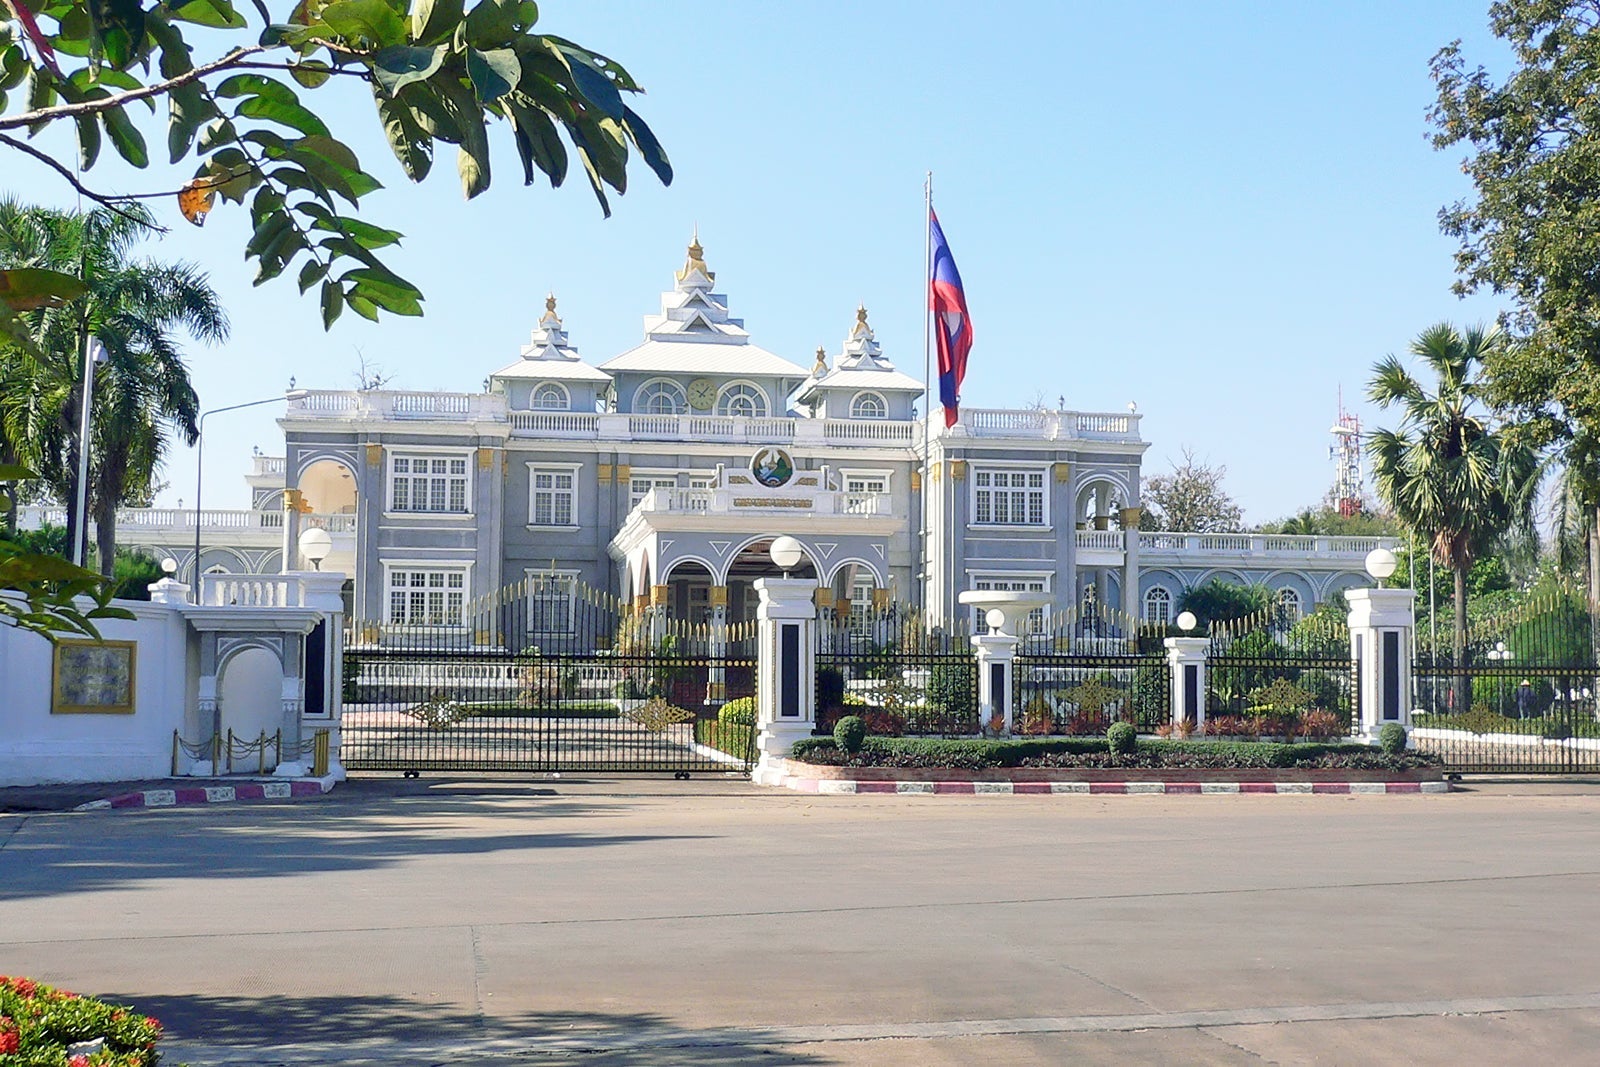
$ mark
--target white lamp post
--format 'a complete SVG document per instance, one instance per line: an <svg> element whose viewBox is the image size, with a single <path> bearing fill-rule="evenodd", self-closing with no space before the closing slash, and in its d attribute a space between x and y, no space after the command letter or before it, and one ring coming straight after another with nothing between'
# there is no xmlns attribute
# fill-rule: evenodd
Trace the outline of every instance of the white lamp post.
<svg viewBox="0 0 1600 1067"><path fill-rule="evenodd" d="M77 525L72 551L73 563L81 567L86 564L87 555L88 525L87 500L89 460L91 399L95 367L108 361L108 353L100 341L92 336L86 339L83 366L79 425L76 505Z"/></svg>
<svg viewBox="0 0 1600 1067"><path fill-rule="evenodd" d="M1175 621L1177 628L1185 632L1191 632L1197 627L1197 618L1192 611L1185 610L1178 615Z"/></svg>
<svg viewBox="0 0 1600 1067"><path fill-rule="evenodd" d="M331 553L333 545L332 538L326 530L319 527L310 527L301 533L298 539L298 546L301 553L313 565L314 569L320 571L320 564Z"/></svg>
<svg viewBox="0 0 1600 1067"><path fill-rule="evenodd" d="M1507 648L1503 641L1498 641L1493 648L1486 653L1486 658L1494 663L1508 665L1516 658L1513 650ZM1504 672L1498 672L1497 701L1500 713L1505 715L1505 704L1504 697L1505 677Z"/></svg>

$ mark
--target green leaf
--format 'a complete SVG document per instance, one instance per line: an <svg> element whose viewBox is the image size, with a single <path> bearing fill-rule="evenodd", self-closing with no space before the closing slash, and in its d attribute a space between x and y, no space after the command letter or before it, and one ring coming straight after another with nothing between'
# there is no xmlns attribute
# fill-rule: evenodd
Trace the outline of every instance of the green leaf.
<svg viewBox="0 0 1600 1067"><path fill-rule="evenodd" d="M400 15L383 0L342 0L324 8L321 14L321 21L340 36L349 41L363 40L374 46L383 47L400 43L406 39L406 26Z"/></svg>
<svg viewBox="0 0 1600 1067"><path fill-rule="evenodd" d="M318 260L311 260L304 264L299 275L298 282L299 291L303 295L314 285L325 277L327 272L326 266Z"/></svg>
<svg viewBox="0 0 1600 1067"><path fill-rule="evenodd" d="M379 50L371 56L370 68L377 82L390 97L397 96L405 86L431 77L442 65L449 53L447 45L428 48L400 45Z"/></svg>
<svg viewBox="0 0 1600 1067"><path fill-rule="evenodd" d="M349 307L359 315L373 322L378 322L378 310L374 302L352 291L345 294L345 300Z"/></svg>
<svg viewBox="0 0 1600 1067"><path fill-rule="evenodd" d="M478 100L485 105L494 103L512 91L521 77L521 66L514 50L507 48L484 51L469 49L466 56L466 67Z"/></svg>
<svg viewBox="0 0 1600 1067"><path fill-rule="evenodd" d="M216 109L206 97L199 84L191 82L177 87L168 94L169 109L168 142L170 162L176 163L187 154L200 125L216 117Z"/></svg>
<svg viewBox="0 0 1600 1067"><path fill-rule="evenodd" d="M387 277L368 268L358 268L347 272L340 279L342 283L355 283L350 292L394 314L408 316L421 316L423 312L417 290L407 283L396 284L391 275Z"/></svg>
<svg viewBox="0 0 1600 1067"><path fill-rule="evenodd" d="M0 269L0 303L15 311L24 311L61 306L84 295L87 285L79 278L70 274L39 268Z"/></svg>
<svg viewBox="0 0 1600 1067"><path fill-rule="evenodd" d="M508 44L521 28L531 24L527 17L538 18L536 5L522 3L517 0L480 0L466 17L464 26L466 39L472 45L479 48L490 48Z"/></svg>
<svg viewBox="0 0 1600 1067"><path fill-rule="evenodd" d="M430 171L433 155L433 139L417 122L409 107L400 101L384 97L375 90L378 101L378 113L384 127L384 132L392 151L408 178L414 182L421 182Z"/></svg>
<svg viewBox="0 0 1600 1067"><path fill-rule="evenodd" d="M145 42L145 13L138 0L87 0L86 7L89 14L93 39L98 42L104 59L113 69L121 70L130 64Z"/></svg>
<svg viewBox="0 0 1600 1067"><path fill-rule="evenodd" d="M229 77L220 83L214 91L215 95L225 98L235 98L249 96L257 96L288 103L298 103L298 97L290 87L275 79L252 73L241 73Z"/></svg>
<svg viewBox="0 0 1600 1067"><path fill-rule="evenodd" d="M490 174L486 155L481 158L462 145L458 150L458 173L461 178L464 194L467 199L472 199L487 189L490 184Z"/></svg>
<svg viewBox="0 0 1600 1067"><path fill-rule="evenodd" d="M86 171L92 168L97 158L101 145L100 128L94 114L74 116L80 153L80 168Z"/></svg>
<svg viewBox="0 0 1600 1067"><path fill-rule="evenodd" d="M545 173L553 187L559 187L564 181L568 167L567 151L552 120L544 111L513 100L510 105L511 117L518 136L519 152L523 151L522 138L526 136L526 148L534 164ZM529 174L527 180L530 185L533 179Z"/></svg>
<svg viewBox="0 0 1600 1067"><path fill-rule="evenodd" d="M321 119L308 109L296 102L288 102L261 96L252 96L245 99L235 108L235 116L249 117L277 123L309 135L327 136L330 132Z"/></svg>
<svg viewBox="0 0 1600 1067"><path fill-rule="evenodd" d="M333 138L324 136L308 136L302 138L286 153L286 157L299 163L307 173L315 177L335 193L353 204L358 203L360 197L380 188L381 184L361 170L354 154L349 148Z"/></svg>
<svg viewBox="0 0 1600 1067"><path fill-rule="evenodd" d="M245 18L237 12L229 0L191 0L173 9L169 17L176 21L182 21L217 29L235 29L244 28L247 24Z"/></svg>
<svg viewBox="0 0 1600 1067"><path fill-rule="evenodd" d="M624 116L624 106L619 91L610 79L596 64L592 54L570 45L562 46L547 38L546 45L566 67L572 76L574 88L590 104L612 119L621 120Z"/></svg>
<svg viewBox="0 0 1600 1067"><path fill-rule="evenodd" d="M330 79L332 68L326 63L319 60L307 59L291 66L289 73L294 80L305 88L315 89L326 83Z"/></svg>
<svg viewBox="0 0 1600 1067"><path fill-rule="evenodd" d="M337 283L330 280L324 282L321 291L321 307L324 327L327 331L339 317L343 309L343 294Z"/></svg>
<svg viewBox="0 0 1600 1067"><path fill-rule="evenodd" d="M416 0L411 10L411 39L418 44L435 44L451 36L462 19L464 12L464 0Z"/></svg>
<svg viewBox="0 0 1600 1067"><path fill-rule="evenodd" d="M643 158L663 185L670 185L674 176L673 170L664 150L646 123L638 115L625 105L624 110L624 127Z"/></svg>

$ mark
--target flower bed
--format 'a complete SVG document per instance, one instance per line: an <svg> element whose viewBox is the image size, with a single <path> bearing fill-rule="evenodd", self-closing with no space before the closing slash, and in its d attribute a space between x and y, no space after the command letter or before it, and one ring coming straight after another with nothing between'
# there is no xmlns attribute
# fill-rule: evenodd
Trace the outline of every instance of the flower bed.
<svg viewBox="0 0 1600 1067"><path fill-rule="evenodd" d="M795 742L789 760L808 765L806 776L870 778L886 772L908 781L935 775L951 779L1030 780L1094 780L1098 778L1194 780L1315 780L1320 777L1360 780L1396 779L1413 780L1438 779L1443 775L1437 758L1417 751L1389 754L1370 746L1351 744L1137 740L1132 752L1112 753L1104 738L1057 737L1021 740L955 740L867 737L857 753L846 753L833 738L813 737Z"/></svg>
<svg viewBox="0 0 1600 1067"><path fill-rule="evenodd" d="M131 1009L54 988L23 978L0 977L0 1064L57 1065L64 1067L150 1067L158 1062L156 1044L163 1032L160 1023Z"/></svg>

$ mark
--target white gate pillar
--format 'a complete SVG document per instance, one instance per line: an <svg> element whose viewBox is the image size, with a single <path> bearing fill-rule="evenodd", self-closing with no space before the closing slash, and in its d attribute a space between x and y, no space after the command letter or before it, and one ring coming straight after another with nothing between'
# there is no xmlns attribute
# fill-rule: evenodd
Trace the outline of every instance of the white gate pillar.
<svg viewBox="0 0 1600 1067"><path fill-rule="evenodd" d="M1414 589L1361 588L1348 590L1344 594L1349 604L1349 627L1361 713L1360 732L1368 741L1375 741L1383 725L1390 722L1398 723L1411 732L1411 679L1414 633Z"/></svg>
<svg viewBox="0 0 1600 1067"><path fill-rule="evenodd" d="M815 723L816 580L761 578L753 583L760 599L757 614L759 630L757 748L760 756L751 777L759 784L782 784L783 762L795 741L813 734Z"/></svg>
<svg viewBox="0 0 1600 1067"><path fill-rule="evenodd" d="M1171 673L1171 718L1175 726L1187 719L1196 735L1203 734L1205 725L1206 697L1206 673L1210 639L1202 637L1168 637L1164 641Z"/></svg>
<svg viewBox="0 0 1600 1067"><path fill-rule="evenodd" d="M1015 650L1021 638L1000 632L1001 619L989 619L992 629L987 633L973 635L970 640L976 651L979 678L978 693L980 730L989 732L997 717L1003 721L999 733L1009 736L1013 731L1014 679ZM997 610L991 609L990 615L995 615Z"/></svg>

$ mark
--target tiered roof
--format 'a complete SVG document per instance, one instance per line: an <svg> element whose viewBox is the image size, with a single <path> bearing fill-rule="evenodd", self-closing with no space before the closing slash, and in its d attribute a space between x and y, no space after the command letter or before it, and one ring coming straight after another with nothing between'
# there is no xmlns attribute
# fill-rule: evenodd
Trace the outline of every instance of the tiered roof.
<svg viewBox="0 0 1600 1067"><path fill-rule="evenodd" d="M594 382L605 383L611 381L611 376L581 360L576 347L570 344L561 319L556 313L556 299L552 293L547 297L545 313L531 335L531 342L521 348L521 359L492 375L498 378L513 378Z"/></svg>

